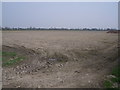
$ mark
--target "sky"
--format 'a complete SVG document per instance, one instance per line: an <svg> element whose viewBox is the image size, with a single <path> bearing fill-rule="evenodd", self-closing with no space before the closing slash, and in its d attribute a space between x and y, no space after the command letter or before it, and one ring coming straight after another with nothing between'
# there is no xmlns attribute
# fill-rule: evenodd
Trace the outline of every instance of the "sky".
<svg viewBox="0 0 120 90"><path fill-rule="evenodd" d="M50 27L63 28L118 28L118 3L116 2L2 2L2 26L5 27L37 27L52 28Z"/></svg>
<svg viewBox="0 0 120 90"><path fill-rule="evenodd" d="M0 1L0 26L2 26L2 3Z"/></svg>

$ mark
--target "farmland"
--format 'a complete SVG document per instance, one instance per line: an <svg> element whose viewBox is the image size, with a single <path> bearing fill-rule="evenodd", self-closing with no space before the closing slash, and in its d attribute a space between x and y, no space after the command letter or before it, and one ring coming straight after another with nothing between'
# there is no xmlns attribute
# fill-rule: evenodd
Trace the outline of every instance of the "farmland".
<svg viewBox="0 0 120 90"><path fill-rule="evenodd" d="M112 68L116 66L117 65L118 43L118 34L114 33L106 33L106 31L55 31L53 30L49 31L45 30L47 31L4 31L2 32L3 58L3 87L8 88L21 88L19 87L26 88L99 88L104 87L103 83L106 78L106 76L110 74Z"/></svg>

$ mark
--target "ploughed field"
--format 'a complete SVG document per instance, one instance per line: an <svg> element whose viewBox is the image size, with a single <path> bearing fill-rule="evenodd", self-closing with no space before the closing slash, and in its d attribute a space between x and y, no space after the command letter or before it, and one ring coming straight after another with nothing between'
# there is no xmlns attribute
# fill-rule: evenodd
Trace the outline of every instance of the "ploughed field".
<svg viewBox="0 0 120 90"><path fill-rule="evenodd" d="M114 33L106 33L106 31L49 31L45 30L47 31L2 31L2 41L3 39L2 46L2 51L3 61L2 59L3 67L3 87L6 88L97 88L104 87L104 85L103 84L107 76L111 73L111 69L117 65L118 43L118 34Z"/></svg>

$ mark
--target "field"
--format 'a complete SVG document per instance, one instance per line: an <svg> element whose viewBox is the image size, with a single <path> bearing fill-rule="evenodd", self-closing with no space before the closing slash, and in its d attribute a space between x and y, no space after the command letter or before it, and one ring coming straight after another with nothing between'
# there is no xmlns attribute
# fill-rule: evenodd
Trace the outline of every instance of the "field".
<svg viewBox="0 0 120 90"><path fill-rule="evenodd" d="M106 31L53 31L49 31L45 30L47 31L3 31L2 34L3 43L2 41L3 49L2 53L3 55L3 87L8 88L103 88L104 86L103 84L106 79L107 76L110 75L112 68L113 68L117 65L117 61L118 57L117 58L118 50L118 34L114 33L106 33Z"/></svg>

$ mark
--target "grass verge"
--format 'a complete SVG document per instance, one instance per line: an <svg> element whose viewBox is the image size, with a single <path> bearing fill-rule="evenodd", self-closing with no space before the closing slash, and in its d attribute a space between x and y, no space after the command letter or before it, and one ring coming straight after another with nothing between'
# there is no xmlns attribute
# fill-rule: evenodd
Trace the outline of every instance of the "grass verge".
<svg viewBox="0 0 120 90"><path fill-rule="evenodd" d="M120 82L120 66L115 67L112 71L111 74L111 76L110 74L108 80L105 80L104 84L105 88L115 88L116 90L120 90L118 86L119 86Z"/></svg>
<svg viewBox="0 0 120 90"><path fill-rule="evenodd" d="M2 59L2 65L5 66L9 66L19 63L21 61L25 60L25 57L23 56L21 56L14 52L0 52L0 56L2 56L2 58L0 58L1 61Z"/></svg>

